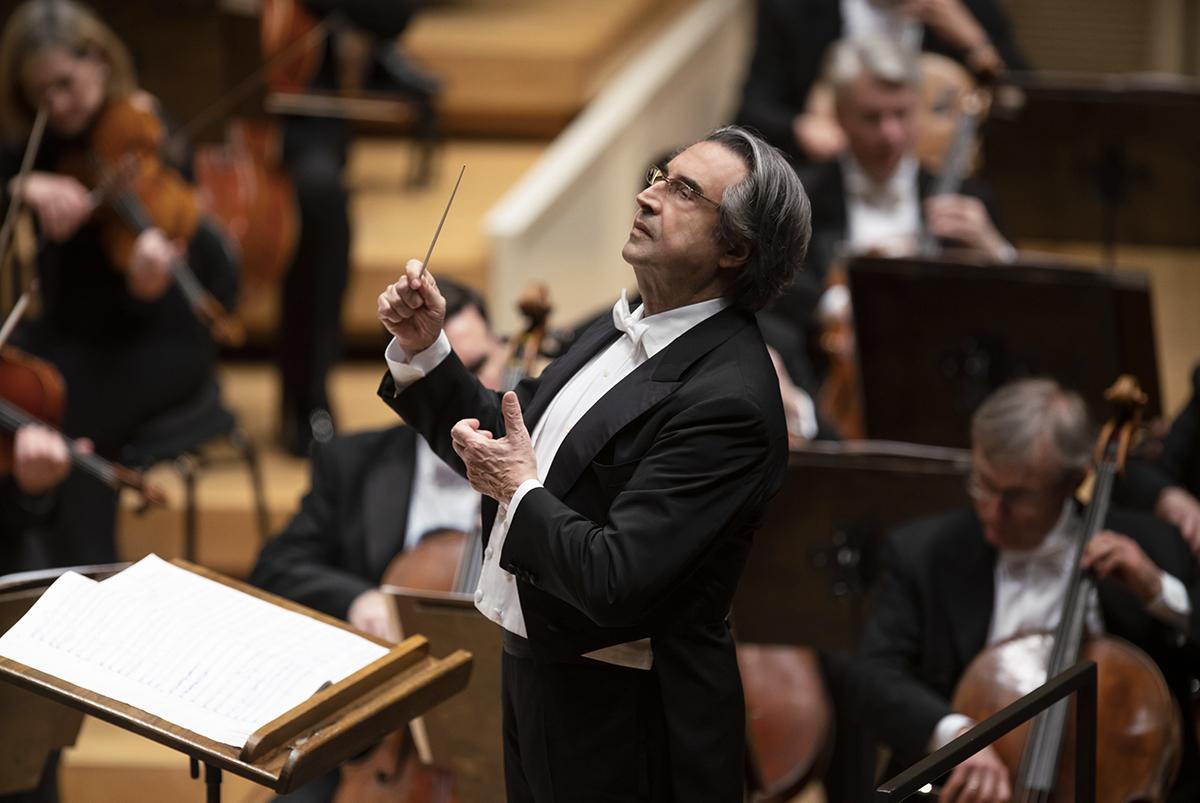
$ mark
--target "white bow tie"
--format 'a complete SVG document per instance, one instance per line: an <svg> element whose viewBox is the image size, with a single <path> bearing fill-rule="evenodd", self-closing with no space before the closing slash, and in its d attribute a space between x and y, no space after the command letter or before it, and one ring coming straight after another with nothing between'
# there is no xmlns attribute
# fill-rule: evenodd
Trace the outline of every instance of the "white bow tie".
<svg viewBox="0 0 1200 803"><path fill-rule="evenodd" d="M642 346L642 339L650 327L643 321L643 307L639 307L637 311L631 313L628 302L626 293L623 289L621 296L614 306L613 311L613 320L615 328L624 333L629 337L636 349Z"/></svg>

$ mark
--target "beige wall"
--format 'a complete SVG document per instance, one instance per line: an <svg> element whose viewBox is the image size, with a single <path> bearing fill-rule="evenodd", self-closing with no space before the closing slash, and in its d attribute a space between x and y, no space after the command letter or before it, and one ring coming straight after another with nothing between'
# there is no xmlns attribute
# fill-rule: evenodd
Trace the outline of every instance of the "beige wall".
<svg viewBox="0 0 1200 803"><path fill-rule="evenodd" d="M1001 5L1008 11L1018 42L1032 65L1042 69L1105 72L1163 71L1197 75L1197 43L1200 39L1200 4L1193 0L1000 0Z"/></svg>

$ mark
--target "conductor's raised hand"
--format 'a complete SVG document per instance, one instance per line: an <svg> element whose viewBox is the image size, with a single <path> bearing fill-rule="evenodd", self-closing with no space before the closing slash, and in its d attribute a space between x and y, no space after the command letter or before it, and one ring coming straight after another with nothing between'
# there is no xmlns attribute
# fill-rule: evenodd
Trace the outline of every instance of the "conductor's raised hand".
<svg viewBox="0 0 1200 803"><path fill-rule="evenodd" d="M469 482L476 491L489 496L507 505L516 491L526 480L537 479L537 463L530 436L525 426L516 394L510 391L504 394L501 405L507 434L497 440L490 431L480 429L480 422L475 419L462 419L451 430L453 447L465 465Z"/></svg>
<svg viewBox="0 0 1200 803"><path fill-rule="evenodd" d="M407 263L404 275L396 282L388 286L378 299L378 315L386 330L395 337L401 348L410 356L430 347L437 339L442 329L445 315L445 301L438 289L433 275L427 271L422 275L422 261L414 259Z"/></svg>

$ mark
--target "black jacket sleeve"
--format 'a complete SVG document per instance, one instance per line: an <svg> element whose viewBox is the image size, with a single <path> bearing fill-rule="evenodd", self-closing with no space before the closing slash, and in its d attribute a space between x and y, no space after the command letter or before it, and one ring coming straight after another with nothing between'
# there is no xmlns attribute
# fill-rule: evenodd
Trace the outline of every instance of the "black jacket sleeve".
<svg viewBox="0 0 1200 803"><path fill-rule="evenodd" d="M1187 405L1173 422L1163 444L1162 452L1157 460L1131 459L1121 485L1121 497L1126 504L1139 509L1152 510L1163 490L1172 486L1181 486L1194 495L1200 494L1200 366L1193 373L1193 394Z"/></svg>
<svg viewBox="0 0 1200 803"><path fill-rule="evenodd" d="M346 502L341 498L339 479L335 457L331 449L318 447L313 456L311 486L301 503L300 509L281 533L265 546L249 580L258 587L344 620L351 604L357 596L373 587L371 582L342 568L340 523L342 519L340 506Z"/></svg>
<svg viewBox="0 0 1200 803"><path fill-rule="evenodd" d="M744 511L761 509L769 492L770 444L763 413L747 399L715 399L693 405L673 418L658 434L651 449L633 465L613 466L605 481L620 489L608 509L605 521L591 521L544 489L533 489L519 502L500 557L500 566L577 609L602 628L670 624L657 618L660 612L668 619L678 614L667 602L723 534L749 528L753 522L737 520ZM712 616L718 622L727 611Z"/></svg>
<svg viewBox="0 0 1200 803"><path fill-rule="evenodd" d="M886 541L881 558L884 571L875 605L875 612L868 623L860 643L858 655L859 682L864 690L861 700L864 721L873 723L878 729L878 735L894 749L901 758L916 758L923 754L937 724L941 718L952 712L950 701L919 679L923 643L921 589L917 566L910 551L901 548L902 533L894 533Z"/></svg>

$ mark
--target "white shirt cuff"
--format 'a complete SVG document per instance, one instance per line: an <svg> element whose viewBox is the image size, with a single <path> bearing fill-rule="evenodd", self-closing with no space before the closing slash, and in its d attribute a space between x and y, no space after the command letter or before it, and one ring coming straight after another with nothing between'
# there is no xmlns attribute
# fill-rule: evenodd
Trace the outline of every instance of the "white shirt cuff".
<svg viewBox="0 0 1200 803"><path fill-rule="evenodd" d="M531 490L535 488L542 487L541 481L534 479L530 479L523 482L514 493L507 506L505 513L505 529L507 530L511 525L512 520L519 505L524 496Z"/></svg>
<svg viewBox="0 0 1200 803"><path fill-rule="evenodd" d="M449 342L443 330L435 342L425 350L410 356L403 350L394 337L385 350L385 359L395 384L397 394L424 377L441 363L452 352Z"/></svg>
<svg viewBox="0 0 1200 803"><path fill-rule="evenodd" d="M963 728L971 726L975 723L971 718L959 713L951 713L944 716L937 724L927 746L927 752L933 752L942 748L956 737Z"/></svg>
<svg viewBox="0 0 1200 803"><path fill-rule="evenodd" d="M1159 596L1146 605L1146 609L1148 613L1163 622L1181 631L1187 631L1191 610L1190 601L1187 590L1183 583L1178 579L1164 571L1161 575L1161 588Z"/></svg>
<svg viewBox="0 0 1200 803"><path fill-rule="evenodd" d="M836 284L827 288L820 297L816 310L817 319L822 322L849 318L851 306L851 296L848 287L843 284Z"/></svg>

